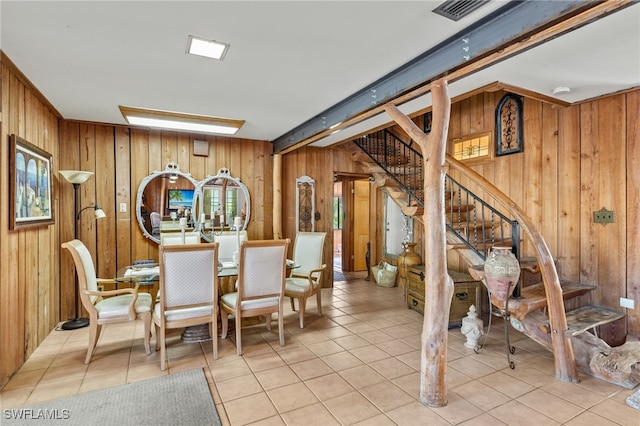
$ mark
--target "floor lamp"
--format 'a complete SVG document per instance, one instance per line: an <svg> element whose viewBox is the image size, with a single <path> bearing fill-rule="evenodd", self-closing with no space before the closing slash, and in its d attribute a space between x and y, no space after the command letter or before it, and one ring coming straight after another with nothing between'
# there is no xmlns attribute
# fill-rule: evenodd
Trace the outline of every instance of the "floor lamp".
<svg viewBox="0 0 640 426"><path fill-rule="evenodd" d="M107 216L102 209L97 205L79 209L79 198L78 196L80 185L87 181L94 172L71 170L60 170L59 173L69 182L73 184L74 190L74 239L78 239L78 225L80 218L82 212L93 207L96 220ZM78 311L78 290L77 273L74 277L75 291L74 304L75 302L75 317L62 324L61 328L65 330L71 330L89 326L89 318L80 318Z"/></svg>

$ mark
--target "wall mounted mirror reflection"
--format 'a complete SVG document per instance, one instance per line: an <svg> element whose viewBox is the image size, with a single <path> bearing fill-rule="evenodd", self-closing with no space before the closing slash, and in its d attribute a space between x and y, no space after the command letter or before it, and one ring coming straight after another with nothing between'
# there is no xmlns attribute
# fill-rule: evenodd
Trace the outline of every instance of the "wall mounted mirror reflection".
<svg viewBox="0 0 640 426"><path fill-rule="evenodd" d="M406 241L413 242L413 218L406 217L403 213L400 207L387 192L383 192L384 196L384 221L385 227L383 235L383 254L385 257L396 258L403 250L402 244Z"/></svg>
<svg viewBox="0 0 640 426"><path fill-rule="evenodd" d="M250 219L250 197L247 187L237 178L231 176L228 168L221 168L215 176L208 176L196 185L196 196L197 202L196 209L197 227L201 230L203 238L208 241L213 241L213 234L231 230L245 231Z"/></svg>
<svg viewBox="0 0 640 426"><path fill-rule="evenodd" d="M140 182L136 200L136 214L139 225L145 237L159 244L161 231L180 231L180 218L187 219L187 230L196 227L197 221L193 213L196 201L195 196L197 181L192 178L190 174L180 171L178 164L170 162L163 171L155 171Z"/></svg>

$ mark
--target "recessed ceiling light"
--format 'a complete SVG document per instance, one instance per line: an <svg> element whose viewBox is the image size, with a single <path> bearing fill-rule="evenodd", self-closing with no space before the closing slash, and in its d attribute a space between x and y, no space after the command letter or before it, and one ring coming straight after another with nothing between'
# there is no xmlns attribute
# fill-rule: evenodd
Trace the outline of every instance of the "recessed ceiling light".
<svg viewBox="0 0 640 426"><path fill-rule="evenodd" d="M123 106L119 106L122 114L129 124L167 129L207 133L230 135L234 135L240 128L244 124L244 120L240 120L217 117L174 112Z"/></svg>
<svg viewBox="0 0 640 426"><path fill-rule="evenodd" d="M230 45L228 44L189 35L187 47L187 53L206 57L222 61Z"/></svg>

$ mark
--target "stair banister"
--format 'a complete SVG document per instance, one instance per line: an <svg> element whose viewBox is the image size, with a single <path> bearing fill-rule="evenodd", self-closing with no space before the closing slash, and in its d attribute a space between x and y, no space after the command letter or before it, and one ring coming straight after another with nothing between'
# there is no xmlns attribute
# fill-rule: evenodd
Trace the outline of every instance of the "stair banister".
<svg viewBox="0 0 640 426"><path fill-rule="evenodd" d="M561 285L550 250L533 222L518 205L490 182L473 170L447 154L446 163L450 169L454 169L479 185L507 210L511 213L518 222L533 244L547 297L551 332L551 339L554 355L555 377L566 382L578 382L579 378L570 337L565 332L568 328L564 306Z"/></svg>

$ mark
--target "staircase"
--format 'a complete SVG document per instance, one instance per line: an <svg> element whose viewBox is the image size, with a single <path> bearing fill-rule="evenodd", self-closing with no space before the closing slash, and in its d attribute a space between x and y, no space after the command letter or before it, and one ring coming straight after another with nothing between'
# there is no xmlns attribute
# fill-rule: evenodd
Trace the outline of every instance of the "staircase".
<svg viewBox="0 0 640 426"><path fill-rule="evenodd" d="M611 360L621 361L618 352L629 352L624 346L612 348L603 341L587 331L624 317L625 313L607 307L588 305L565 312L565 301L587 294L597 286L560 280L551 253L532 220L511 200L488 181L452 157L447 156L446 161L450 171L456 174L457 180L448 174L445 180L445 208L448 249L457 251L469 266L469 272L477 279L483 279L483 265L491 246L511 246L523 269L540 278L524 287L519 284L508 304L512 326L554 353L556 379L568 382L579 382L578 370L625 387L634 388L640 381L640 361L631 359L621 362L629 365L611 365ZM406 142L388 130L384 129L374 133L362 136L352 141L361 151L352 152L352 159L366 164L375 181L384 188L402 209L404 214L422 222L424 191L421 154L413 146L413 141ZM522 233L528 240L535 251L535 257L521 258ZM500 309L505 309L503 301L492 299L492 303ZM472 192L459 182L463 180L477 192ZM598 360L597 353L603 354L602 360Z"/></svg>

